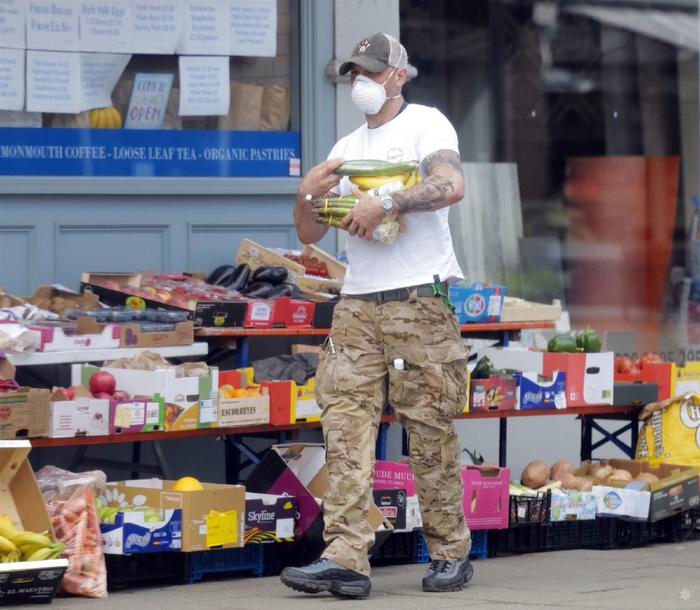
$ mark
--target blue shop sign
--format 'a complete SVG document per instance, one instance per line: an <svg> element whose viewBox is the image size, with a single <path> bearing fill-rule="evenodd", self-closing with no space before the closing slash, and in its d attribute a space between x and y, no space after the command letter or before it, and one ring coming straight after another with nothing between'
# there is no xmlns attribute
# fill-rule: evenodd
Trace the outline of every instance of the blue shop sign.
<svg viewBox="0 0 700 610"><path fill-rule="evenodd" d="M154 177L279 177L299 175L300 143L299 131L231 131L30 128L0 128L0 175L31 176L107 176Z"/></svg>

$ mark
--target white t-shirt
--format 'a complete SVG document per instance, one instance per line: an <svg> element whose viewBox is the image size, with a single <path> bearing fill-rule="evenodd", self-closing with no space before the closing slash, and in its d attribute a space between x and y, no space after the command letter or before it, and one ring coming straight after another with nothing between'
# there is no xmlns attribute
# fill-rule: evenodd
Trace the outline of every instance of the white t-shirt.
<svg viewBox="0 0 700 610"><path fill-rule="evenodd" d="M400 232L394 243L389 245L348 235L347 246L348 269L344 279L343 294L360 294L430 283L437 274L442 281L464 277L454 254L448 223L448 207L436 211L408 213L402 216L406 226L405 232ZM346 160L367 159L387 160L391 162L414 161L422 162L425 157L440 149L458 150L458 142L455 130L443 114L438 109L410 103L399 115L380 127L369 129L366 123L336 143L328 158L342 158ZM346 176L339 185L340 195L351 194L351 184Z"/></svg>

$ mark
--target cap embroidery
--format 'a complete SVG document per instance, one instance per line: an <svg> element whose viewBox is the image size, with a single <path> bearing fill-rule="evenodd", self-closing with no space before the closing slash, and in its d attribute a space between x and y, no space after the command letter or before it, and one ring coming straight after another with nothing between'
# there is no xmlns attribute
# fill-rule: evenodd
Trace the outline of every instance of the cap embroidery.
<svg viewBox="0 0 700 610"><path fill-rule="evenodd" d="M358 46L358 53L363 53L368 49L370 45L369 40L365 39Z"/></svg>

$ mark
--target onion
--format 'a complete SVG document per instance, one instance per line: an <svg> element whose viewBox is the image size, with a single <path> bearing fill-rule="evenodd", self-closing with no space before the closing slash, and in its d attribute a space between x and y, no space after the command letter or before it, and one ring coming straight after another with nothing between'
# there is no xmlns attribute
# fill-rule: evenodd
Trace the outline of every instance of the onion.
<svg viewBox="0 0 700 610"><path fill-rule="evenodd" d="M632 480L632 476L627 470L621 469L615 469L608 477L606 480L611 481L628 482Z"/></svg>
<svg viewBox="0 0 700 610"><path fill-rule="evenodd" d="M600 464L592 469L591 474L595 479L601 480L605 480L612 474L614 469L609 465Z"/></svg>
<svg viewBox="0 0 700 610"><path fill-rule="evenodd" d="M529 463L522 472L521 479L522 484L533 489L536 489L545 485L547 482L549 474L549 468L546 463L540 460L536 460Z"/></svg>
<svg viewBox="0 0 700 610"><path fill-rule="evenodd" d="M651 473L643 472L636 476L634 480L641 480L646 482L647 483L653 483L658 481L659 480L657 476Z"/></svg>

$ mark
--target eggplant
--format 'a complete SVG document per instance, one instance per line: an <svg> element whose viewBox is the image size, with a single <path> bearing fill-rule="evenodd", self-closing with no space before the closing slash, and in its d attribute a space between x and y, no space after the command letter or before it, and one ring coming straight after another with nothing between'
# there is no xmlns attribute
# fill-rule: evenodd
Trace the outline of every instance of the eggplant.
<svg viewBox="0 0 700 610"><path fill-rule="evenodd" d="M254 298L267 298L268 293L274 288L273 285L267 282L257 282L253 283L242 291L242 294L247 297Z"/></svg>
<svg viewBox="0 0 700 610"><path fill-rule="evenodd" d="M252 282L266 282L276 286L286 281L288 277L288 271L285 267L277 266L263 266L257 268L253 273Z"/></svg>
<svg viewBox="0 0 700 610"><path fill-rule="evenodd" d="M235 268L231 265L221 265L213 270L206 279L206 283L214 285L225 286L229 282L230 282Z"/></svg>
<svg viewBox="0 0 700 610"><path fill-rule="evenodd" d="M269 292L266 297L270 299L281 297L289 297L293 296L293 290L290 284L283 283L273 287Z"/></svg>
<svg viewBox="0 0 700 610"><path fill-rule="evenodd" d="M251 274L251 267L246 263L240 263L234 270L230 283L226 285L227 288L240 291L244 289L250 280Z"/></svg>

